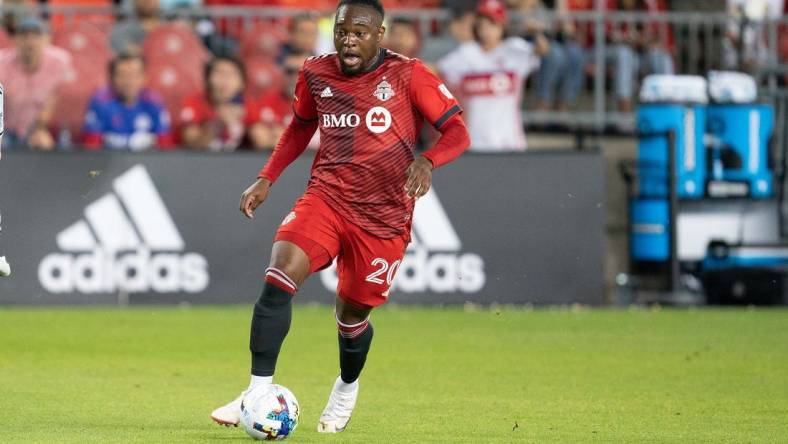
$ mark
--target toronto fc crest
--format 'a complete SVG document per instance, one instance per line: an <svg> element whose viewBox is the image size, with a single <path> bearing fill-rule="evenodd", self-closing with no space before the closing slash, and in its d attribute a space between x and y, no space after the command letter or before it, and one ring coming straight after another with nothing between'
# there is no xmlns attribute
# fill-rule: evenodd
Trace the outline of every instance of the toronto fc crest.
<svg viewBox="0 0 788 444"><path fill-rule="evenodd" d="M395 94L395 93L390 83L386 81L385 76L382 82L378 84L375 91L373 95L377 97L380 100L385 102L392 98Z"/></svg>

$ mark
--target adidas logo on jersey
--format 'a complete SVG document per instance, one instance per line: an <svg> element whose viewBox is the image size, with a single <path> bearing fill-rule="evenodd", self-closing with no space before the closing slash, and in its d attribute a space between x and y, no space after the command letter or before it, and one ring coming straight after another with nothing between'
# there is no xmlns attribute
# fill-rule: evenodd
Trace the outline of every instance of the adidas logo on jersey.
<svg viewBox="0 0 788 444"><path fill-rule="evenodd" d="M113 191L89 204L84 211L84 217L59 233L56 240L61 253L52 253L44 257L39 266L38 275L42 286L51 293L112 293L118 291L129 293L157 292L162 293L188 292L197 293L206 289L209 283L208 264L205 258L198 253L186 252L184 242L144 165L137 165L113 180Z"/></svg>
<svg viewBox="0 0 788 444"><path fill-rule="evenodd" d="M326 87L321 93L321 98L329 98L333 97L333 94L331 89L329 88L331 87Z"/></svg>
<svg viewBox="0 0 788 444"><path fill-rule="evenodd" d="M462 253L462 243L433 188L428 193L417 201L413 218L412 240L393 280L392 288L407 293L416 293L430 291L438 293L476 293L484 287L486 280L483 259L476 253ZM338 283L335 265L320 273L322 285L330 291L335 291ZM387 291L384 297L389 296Z"/></svg>

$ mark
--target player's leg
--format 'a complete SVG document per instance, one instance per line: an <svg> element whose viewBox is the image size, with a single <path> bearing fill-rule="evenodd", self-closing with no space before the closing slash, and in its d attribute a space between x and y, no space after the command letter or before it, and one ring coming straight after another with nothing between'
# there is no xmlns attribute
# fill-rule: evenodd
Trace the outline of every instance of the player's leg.
<svg viewBox="0 0 788 444"><path fill-rule="evenodd" d="M371 346L373 335L373 328L368 318L373 307L360 306L349 302L338 296L336 302L335 315L338 328L338 335L340 374L335 381L326 406L320 417L317 428L318 432L325 433L340 433L346 428L356 404L359 391L359 377L364 365Z"/></svg>
<svg viewBox="0 0 788 444"><path fill-rule="evenodd" d="M273 244L270 265L266 271L265 280L261 294L255 304L251 323L249 348L251 353L251 378L249 387L231 402L213 411L210 417L217 423L228 426L237 426L240 420L240 408L241 402L246 393L258 385L271 384L279 352L290 327L292 314L292 299L298 288L310 273L310 259L306 252L292 242L278 241Z"/></svg>
<svg viewBox="0 0 788 444"><path fill-rule="evenodd" d="M346 428L356 404L359 391L359 376L364 367L373 337L373 329L369 319L369 314L373 308L383 304L387 299L392 281L402 259L408 240L408 235L392 239L380 239L354 227L349 227L342 244L342 249L337 261L339 280L336 312L341 373L334 383L328 402L318 422L317 431L324 433L338 433Z"/></svg>
<svg viewBox="0 0 788 444"><path fill-rule="evenodd" d="M251 373L252 377L250 388L261 383L271 383L280 349L290 327L292 315L292 298L311 271L309 256L298 246L288 241L276 241L273 246L270 265L266 272L265 281L261 294L254 307L250 331Z"/></svg>
<svg viewBox="0 0 788 444"><path fill-rule="evenodd" d="M224 425L237 425L240 419L240 404L245 393L259 385L266 385L272 382L277 359L283 342L289 331L292 313L292 299L298 289L310 274L329 265L339 249L339 243L331 213L326 208L325 204L307 194L299 200L294 209L285 219L277 232L271 256L270 266L266 269L265 280L261 294L254 307L251 325L249 346L252 360L250 385L238 398L213 412L211 416L214 421Z"/></svg>

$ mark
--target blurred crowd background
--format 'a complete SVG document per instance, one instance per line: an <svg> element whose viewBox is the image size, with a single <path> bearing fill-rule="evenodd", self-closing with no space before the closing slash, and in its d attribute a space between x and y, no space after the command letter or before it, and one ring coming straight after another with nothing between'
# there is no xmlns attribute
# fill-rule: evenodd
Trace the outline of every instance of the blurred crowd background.
<svg viewBox="0 0 788 444"><path fill-rule="evenodd" d="M272 149L291 116L290 103L298 71L307 57L333 51L332 29L335 0L54 0L39 2L6 0L2 5L3 26L0 32L0 81L5 87L5 148L45 150L160 150L183 149L220 151ZM559 134L593 132L631 133L639 81L650 73L704 74L711 69L741 70L752 74L764 88L781 89L788 83L788 2L779 0L473 0L386 0L386 47L409 57L419 57L440 73L464 105L472 132L474 151L521 151L527 149L525 131ZM435 135L424 133L425 147Z"/></svg>

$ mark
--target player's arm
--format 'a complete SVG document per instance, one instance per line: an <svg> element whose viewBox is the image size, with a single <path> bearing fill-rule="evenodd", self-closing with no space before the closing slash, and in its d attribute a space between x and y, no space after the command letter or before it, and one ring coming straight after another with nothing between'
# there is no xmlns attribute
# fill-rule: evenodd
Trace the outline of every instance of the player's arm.
<svg viewBox="0 0 788 444"><path fill-rule="evenodd" d="M293 105L294 116L290 124L286 127L265 167L260 171L257 181L241 194L240 211L247 217L251 219L256 208L266 200L270 187L288 166L304 152L318 127L318 121L317 108L306 81L302 70L299 74Z"/></svg>
<svg viewBox="0 0 788 444"><path fill-rule="evenodd" d="M405 189L409 197L419 198L427 193L431 185L432 170L448 163L460 156L470 145L470 137L461 115L462 111L457 101L436 75L430 71L419 61L414 67L411 83L411 99L422 115L442 134L433 147L414 160L407 170L407 177Z"/></svg>

